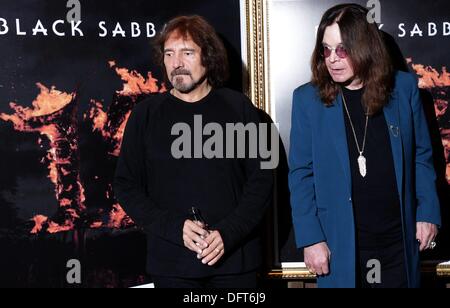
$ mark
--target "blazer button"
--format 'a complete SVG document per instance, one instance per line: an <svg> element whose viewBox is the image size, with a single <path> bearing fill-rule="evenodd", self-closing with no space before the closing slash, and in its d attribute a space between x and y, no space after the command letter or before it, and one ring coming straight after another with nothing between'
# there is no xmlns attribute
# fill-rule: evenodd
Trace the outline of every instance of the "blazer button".
<svg viewBox="0 0 450 308"><path fill-rule="evenodd" d="M352 202L352 198L349 198L349 202L351 203Z"/></svg>

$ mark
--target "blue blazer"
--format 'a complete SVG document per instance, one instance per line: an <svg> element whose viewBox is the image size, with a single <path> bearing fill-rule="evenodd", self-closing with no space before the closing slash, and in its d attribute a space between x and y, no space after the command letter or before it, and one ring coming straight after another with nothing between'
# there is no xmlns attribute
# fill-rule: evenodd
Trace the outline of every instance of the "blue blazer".
<svg viewBox="0 0 450 308"><path fill-rule="evenodd" d="M298 248L306 247L323 241L327 242L331 252L330 275L318 278L318 287L355 287L355 228L353 215L350 166L341 95L337 97L332 106L327 107L322 103L317 90L312 84L308 83L296 89L293 96L292 121L289 160L289 181L294 229ZM422 104L419 95L416 78L411 74L397 71L395 88L388 104L383 110L389 130L399 197L401 202L405 257L409 287L420 287L419 245L416 240L416 222L426 222L441 225L440 210L435 183L435 171L433 166L431 142Z"/></svg>

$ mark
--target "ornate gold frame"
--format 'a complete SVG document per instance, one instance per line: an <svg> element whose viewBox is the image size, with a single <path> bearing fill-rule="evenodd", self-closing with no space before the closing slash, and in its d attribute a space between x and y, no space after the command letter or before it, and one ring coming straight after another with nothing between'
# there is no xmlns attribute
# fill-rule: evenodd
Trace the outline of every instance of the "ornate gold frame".
<svg viewBox="0 0 450 308"><path fill-rule="evenodd" d="M241 10L246 16L241 16L242 24L242 41L243 45L242 52L244 64L244 87L247 95L257 107L265 111L272 116L270 101L270 87L269 78L270 74L269 55L269 30L268 23L269 19L268 0L241 0Z"/></svg>

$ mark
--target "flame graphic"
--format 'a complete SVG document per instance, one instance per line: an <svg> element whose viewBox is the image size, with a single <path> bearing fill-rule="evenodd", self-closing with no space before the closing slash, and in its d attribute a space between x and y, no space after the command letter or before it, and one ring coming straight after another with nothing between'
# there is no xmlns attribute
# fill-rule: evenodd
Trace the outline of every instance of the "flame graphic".
<svg viewBox="0 0 450 308"><path fill-rule="evenodd" d="M15 130L21 132L38 133L49 140L47 153L40 162L48 166L48 177L55 187L55 196L58 203L57 215L51 219L43 215L36 215L31 220L35 223L30 233L35 234L42 232L55 233L71 230L86 224L91 228L126 228L135 224L127 215L120 205L114 201L111 184L105 194L112 206L105 220L90 221L86 219L85 190L80 179L80 169L78 141L79 137L77 111L76 93L67 93L57 90L55 86L48 88L40 83L36 83L40 92L32 103L32 107L23 107L14 102L9 103L14 114L0 114L0 120L11 122ZM124 82L123 89L115 93L112 102L105 111L103 103L91 99L91 107L88 114L83 117L85 121L89 118L92 122L92 131L100 133L103 138L110 146L109 154L119 156L124 130L132 109L142 96L152 93L156 93L166 91L165 86L158 86L158 82L149 71L146 79L137 72L117 67L114 61L110 61L110 66ZM40 147L44 147L43 137L39 137L37 142Z"/></svg>
<svg viewBox="0 0 450 308"><path fill-rule="evenodd" d="M48 177L55 187L55 195L59 205L59 214L63 223L58 224L41 215L34 217L35 226L31 233L38 233L45 222L48 226L47 232L55 233L73 228L73 222L85 208L84 201L85 201L84 190L80 181L79 171L76 167L78 160L78 129L76 119L76 94L59 91L54 86L49 89L41 83L37 83L40 92L32 103L32 107L24 107L12 102L9 106L16 112L11 115L1 114L0 119L12 122L16 131L25 132L37 132L48 139L50 144L46 156L40 161L48 166L49 173ZM42 145L42 139L39 137L38 144ZM70 184L75 182L77 185Z"/></svg>
<svg viewBox="0 0 450 308"><path fill-rule="evenodd" d="M125 81L124 86L122 90L116 92L121 96L127 96L131 97L136 96L143 94L147 94L161 92L165 92L166 90L164 84L160 89L157 84L159 80L153 78L151 72L147 72L147 80L140 74L134 70L130 71L125 68L118 68L115 61L109 61L110 68L114 68L118 76L120 76L123 81Z"/></svg>
<svg viewBox="0 0 450 308"><path fill-rule="evenodd" d="M140 73L123 68L116 67L116 61L110 61L109 66L114 69L117 75L125 82L122 91L116 91L112 102L106 111L102 102L91 100L91 108L89 112L89 117L92 122L92 129L101 133L103 137L111 146L109 153L114 156L119 156L121 145L126 124L133 108L140 97L153 93L161 93L166 91L165 85L158 86L158 80L152 77L151 71L147 73L147 80Z"/></svg>
<svg viewBox="0 0 450 308"><path fill-rule="evenodd" d="M449 185L450 183L450 111L449 107L450 84L450 75L445 66L441 68L443 72L439 72L434 68L420 64L414 64L412 58L406 58L407 61L419 77L419 87L431 91L434 101L435 113L439 124L443 147L444 147L445 157L447 165L446 168L446 178Z"/></svg>
<svg viewBox="0 0 450 308"><path fill-rule="evenodd" d="M448 73L446 67L442 67L442 73L440 73L435 69L429 66L425 66L421 64L416 64L412 63L412 59L408 57L407 62L411 64L412 67L418 76L420 76L419 83L419 87L428 89L438 87L446 87L450 86L450 73Z"/></svg>
<svg viewBox="0 0 450 308"><path fill-rule="evenodd" d="M127 225L135 223L127 216L127 215L120 205L118 204L114 204L112 210L109 214L110 218L108 225L108 227L113 228L120 228Z"/></svg>

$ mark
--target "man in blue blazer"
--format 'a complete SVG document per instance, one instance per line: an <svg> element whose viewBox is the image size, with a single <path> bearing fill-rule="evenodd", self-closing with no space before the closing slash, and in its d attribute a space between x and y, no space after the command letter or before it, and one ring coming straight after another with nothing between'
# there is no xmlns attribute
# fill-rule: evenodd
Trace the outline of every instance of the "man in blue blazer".
<svg viewBox="0 0 450 308"><path fill-rule="evenodd" d="M292 121L289 161L290 168L289 181L293 219L297 246L304 249L305 263L311 272L317 274L319 287L420 287L419 251L434 248L438 227L441 223L438 197L436 192L431 143L415 77L411 74L394 71L377 25L367 22L367 10L359 5L347 4L333 7L325 13L319 26L316 45L312 58L313 80L295 90L293 98Z"/></svg>

